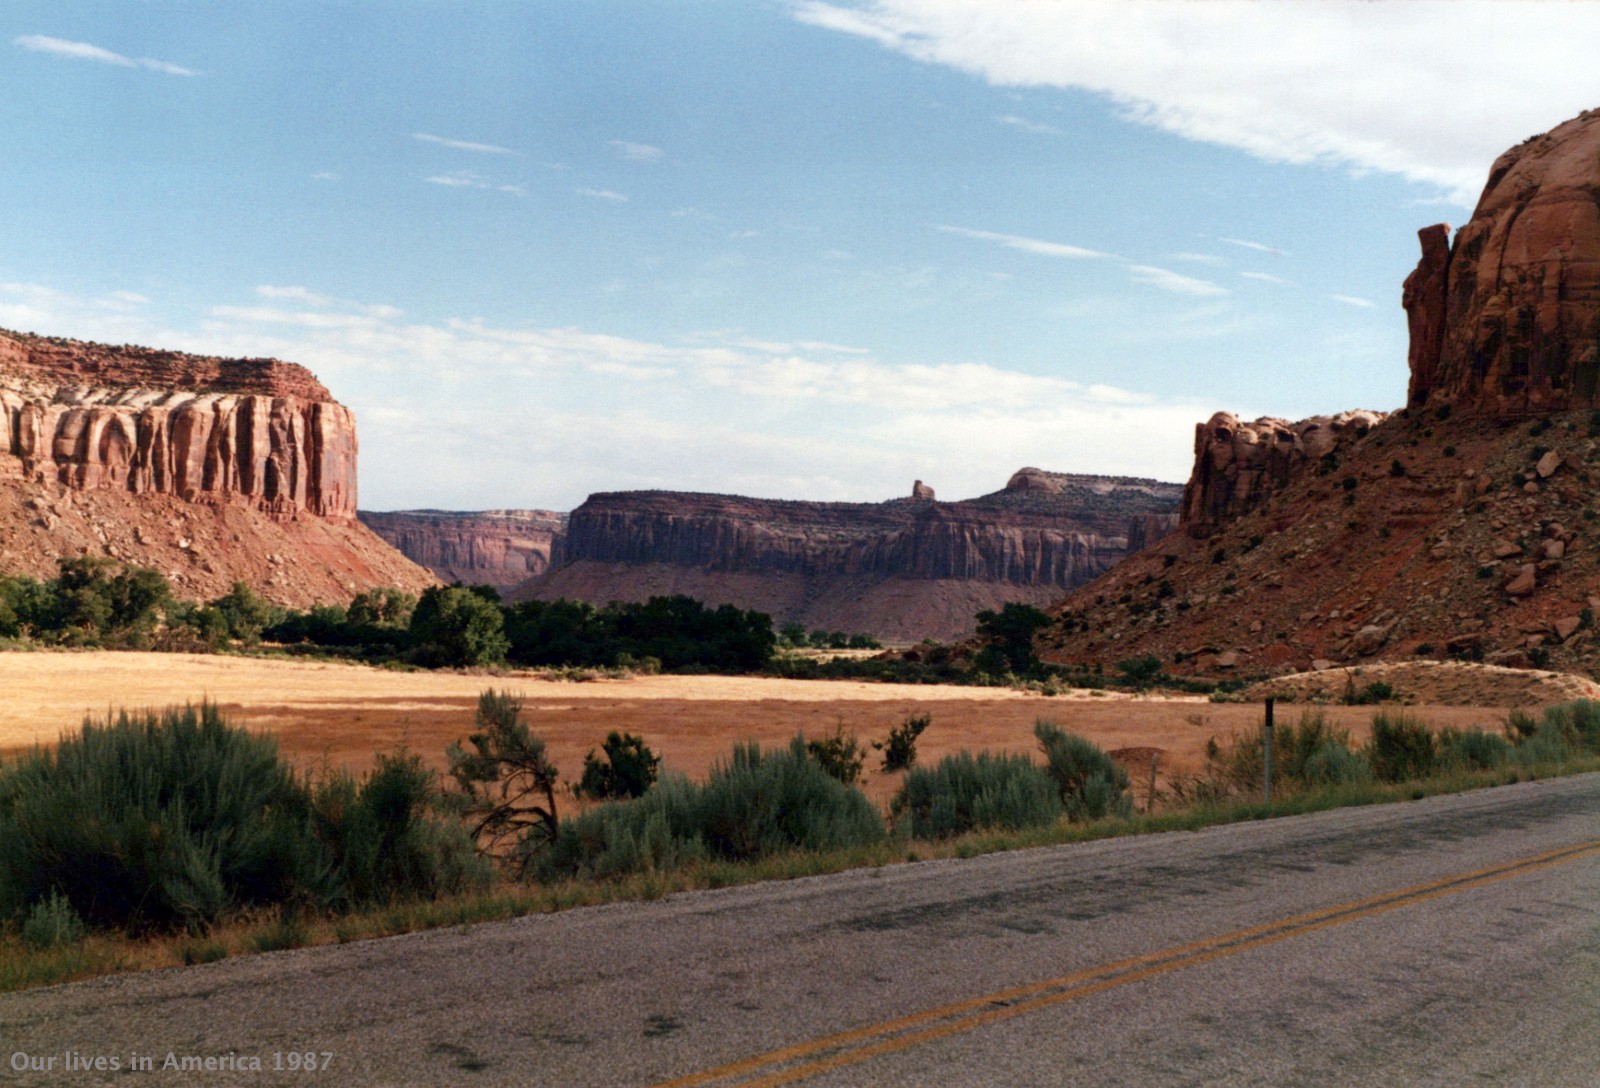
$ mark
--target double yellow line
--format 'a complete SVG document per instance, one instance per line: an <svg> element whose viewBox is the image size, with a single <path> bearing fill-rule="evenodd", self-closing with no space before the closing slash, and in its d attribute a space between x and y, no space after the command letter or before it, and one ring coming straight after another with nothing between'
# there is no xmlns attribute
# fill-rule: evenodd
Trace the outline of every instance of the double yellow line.
<svg viewBox="0 0 1600 1088"><path fill-rule="evenodd" d="M689 1088L726 1082L721 1088L774 1088L836 1069L1153 977L1294 937L1490 884L1600 853L1600 839L1348 903L1343 904L951 1004L775 1050L656 1084L653 1088Z"/></svg>

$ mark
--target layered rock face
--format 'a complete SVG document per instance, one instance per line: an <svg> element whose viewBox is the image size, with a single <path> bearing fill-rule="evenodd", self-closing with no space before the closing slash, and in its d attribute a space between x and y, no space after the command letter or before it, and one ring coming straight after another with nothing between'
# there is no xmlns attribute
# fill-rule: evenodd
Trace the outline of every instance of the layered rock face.
<svg viewBox="0 0 1600 1088"><path fill-rule="evenodd" d="M1275 418L1262 418L1246 424L1225 411L1214 414L1208 422L1196 426L1194 468L1183 495L1181 522L1190 535L1201 537L1257 507L1306 469L1317 467L1354 439L1363 436L1387 415L1360 409L1331 416L1319 416L1293 423Z"/></svg>
<svg viewBox="0 0 1600 1088"><path fill-rule="evenodd" d="M227 360L0 333L0 462L9 454L11 475L56 480L74 490L117 489L139 494L168 494L187 502L237 502L282 518L308 514L345 521L355 516L357 442L353 416L301 367L272 360Z"/></svg>
<svg viewBox="0 0 1600 1088"><path fill-rule="evenodd" d="M567 515L543 510L494 510L475 512L456 512L433 510L411 510L382 513L361 511L360 521L414 562L425 567L445 581L471 585L488 584L505 593L546 570L559 559Z"/></svg>
<svg viewBox="0 0 1600 1088"><path fill-rule="evenodd" d="M710 602L762 608L780 622L872 633L887 638L955 637L971 629L975 611L1016 599L1042 604L1103 571L1128 553L1130 536L1143 542L1174 521L1180 488L1155 481L1031 472L1014 477L1007 489L960 503L921 497L869 504L769 501L730 496L660 492L595 494L569 516L562 564L517 590L514 597L548 599L569 595L595 601L638 599L659 592L685 592Z"/></svg>
<svg viewBox="0 0 1600 1088"><path fill-rule="evenodd" d="M1423 258L1408 284L1405 299L1412 330L1412 407L1446 404L1501 417L1535 412L1600 407L1600 111L1590 111L1506 152L1495 162L1473 215L1445 251L1446 226L1423 230Z"/></svg>
<svg viewBox="0 0 1600 1088"><path fill-rule="evenodd" d="M304 367L269 359L225 359L0 331L0 571L49 577L61 556L100 555L161 570L186 597L213 597L243 579L274 600L293 605L342 601L375 584L418 590L435 580L355 522L357 441L354 419Z"/></svg>

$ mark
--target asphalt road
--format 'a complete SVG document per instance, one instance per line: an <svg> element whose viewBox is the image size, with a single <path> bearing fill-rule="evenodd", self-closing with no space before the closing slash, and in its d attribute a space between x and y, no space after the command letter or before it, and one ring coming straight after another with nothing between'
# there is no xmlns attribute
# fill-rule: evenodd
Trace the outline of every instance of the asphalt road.
<svg viewBox="0 0 1600 1088"><path fill-rule="evenodd" d="M328 948L301 950L0 997L0 1085L515 1085L519 1086L946 1085L1584 1085L1600 1085L1600 776L1593 775L1380 807L724 890ZM223 1057L214 1071L159 1071L167 1057ZM314 1074L273 1069L308 1051L317 1054ZM118 1060L116 1073L81 1068L83 1059ZM53 1070L17 1073L14 1064L54 1060ZM155 1071L128 1071L133 1055L151 1057Z"/></svg>

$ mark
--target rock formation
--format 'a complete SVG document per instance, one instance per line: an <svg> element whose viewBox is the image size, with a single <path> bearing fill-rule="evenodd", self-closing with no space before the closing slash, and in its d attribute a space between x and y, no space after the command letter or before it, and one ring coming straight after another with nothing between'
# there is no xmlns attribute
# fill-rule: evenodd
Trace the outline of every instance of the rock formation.
<svg viewBox="0 0 1600 1088"><path fill-rule="evenodd" d="M934 489L926 485L919 479L914 482L911 498L915 500L920 500L933 501L936 497Z"/></svg>
<svg viewBox="0 0 1600 1088"><path fill-rule="evenodd" d="M226 360L0 333L0 453L14 459L10 473L33 479L52 478L74 490L117 489L139 494L166 494L191 502L237 502L276 516L292 517L302 512L342 520L355 516L357 444L353 417L304 368L274 360Z"/></svg>
<svg viewBox="0 0 1600 1088"><path fill-rule="evenodd" d="M1406 291L1413 337L1411 407L1447 405L1494 416L1514 416L1533 412L1600 407L1600 171L1595 160L1600 143L1600 111L1590 111L1506 152L1497 159L1472 217L1445 253L1442 245L1447 226L1423 230L1423 258Z"/></svg>
<svg viewBox="0 0 1600 1088"><path fill-rule="evenodd" d="M952 638L971 630L975 613L1016 599L1044 605L1127 555L1131 538L1144 542L1174 522L1180 488L1155 481L1045 473L1034 469L1027 484L959 503L917 498L870 504L770 501L731 496L661 492L595 494L569 516L561 563L516 591L513 598L573 597L602 603L672 592L767 611L779 622L873 634L890 639Z"/></svg>
<svg viewBox="0 0 1600 1088"><path fill-rule="evenodd" d="M1364 411L1290 424L1272 418L1246 424L1222 412L1197 429L1195 468L1183 499L1183 533L1174 533L1070 595L1056 610L1059 622L1040 640L1047 659L1101 663L1153 653L1171 670L1258 675L1388 659L1456 657L1524 667L1546 663L1591 672L1600 662L1600 423L1600 112L1590 112L1504 154L1495 164L1472 219L1454 235L1442 224L1420 230L1421 260L1401 290L1410 333L1408 408L1389 416Z"/></svg>
<svg viewBox="0 0 1600 1088"><path fill-rule="evenodd" d="M1253 509L1303 471L1321 466L1351 439L1363 436L1386 415L1365 410L1311 418L1294 423L1268 417L1247 424L1222 411L1196 427L1194 468L1184 492L1180 522L1191 535L1201 536Z"/></svg>
<svg viewBox="0 0 1600 1088"><path fill-rule="evenodd" d="M104 555L163 570L183 596L199 597L224 592L236 578L248 581L274 600L297 605L344 600L359 589L388 583L415 590L433 580L355 522L357 441L353 416L304 367L269 359L223 359L129 346L119 347L0 331L0 571L49 576L61 555Z"/></svg>
<svg viewBox="0 0 1600 1088"><path fill-rule="evenodd" d="M363 523L407 557L448 582L491 585L504 593L547 570L558 559L566 522L566 514L537 510L493 510L477 512L454 512L434 510L411 510L380 513L363 511L358 515Z"/></svg>

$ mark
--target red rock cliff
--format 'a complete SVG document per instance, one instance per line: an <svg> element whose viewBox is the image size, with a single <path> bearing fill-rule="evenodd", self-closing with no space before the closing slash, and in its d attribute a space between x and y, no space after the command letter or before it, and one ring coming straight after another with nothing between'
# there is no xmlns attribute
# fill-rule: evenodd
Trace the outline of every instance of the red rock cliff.
<svg viewBox="0 0 1600 1088"><path fill-rule="evenodd" d="M1424 255L1405 292L1412 334L1410 406L1446 405L1497 416L1513 416L1532 412L1600 407L1600 111L1590 111L1504 153L1494 162L1484 191L1469 222L1459 230L1447 254L1440 249L1448 228L1441 225L1421 231Z"/></svg>
<svg viewBox="0 0 1600 1088"><path fill-rule="evenodd" d="M361 511L360 521L402 552L409 559L431 570L445 581L491 585L504 592L547 570L559 557L567 515L541 510L495 510L476 512L413 510L382 513Z"/></svg>
<svg viewBox="0 0 1600 1088"><path fill-rule="evenodd" d="M302 512L343 521L355 516L357 441L353 416L303 367L268 359L224 359L0 332L0 470L35 479L53 479L73 490L117 489L139 494L170 495L189 502L243 504L278 517L295 517Z"/></svg>
<svg viewBox="0 0 1600 1088"><path fill-rule="evenodd" d="M970 629L975 611L1016 599L1042 604L1100 573L1128 553L1131 539L1142 545L1172 526L1180 488L1156 481L1056 474L1026 468L1000 492L959 503L920 497L872 504L771 501L731 496L661 492L595 494L569 516L561 564L516 591L515 598L579 597L601 603L674 591L772 613L777 621L872 633L891 638L954 637Z"/></svg>

